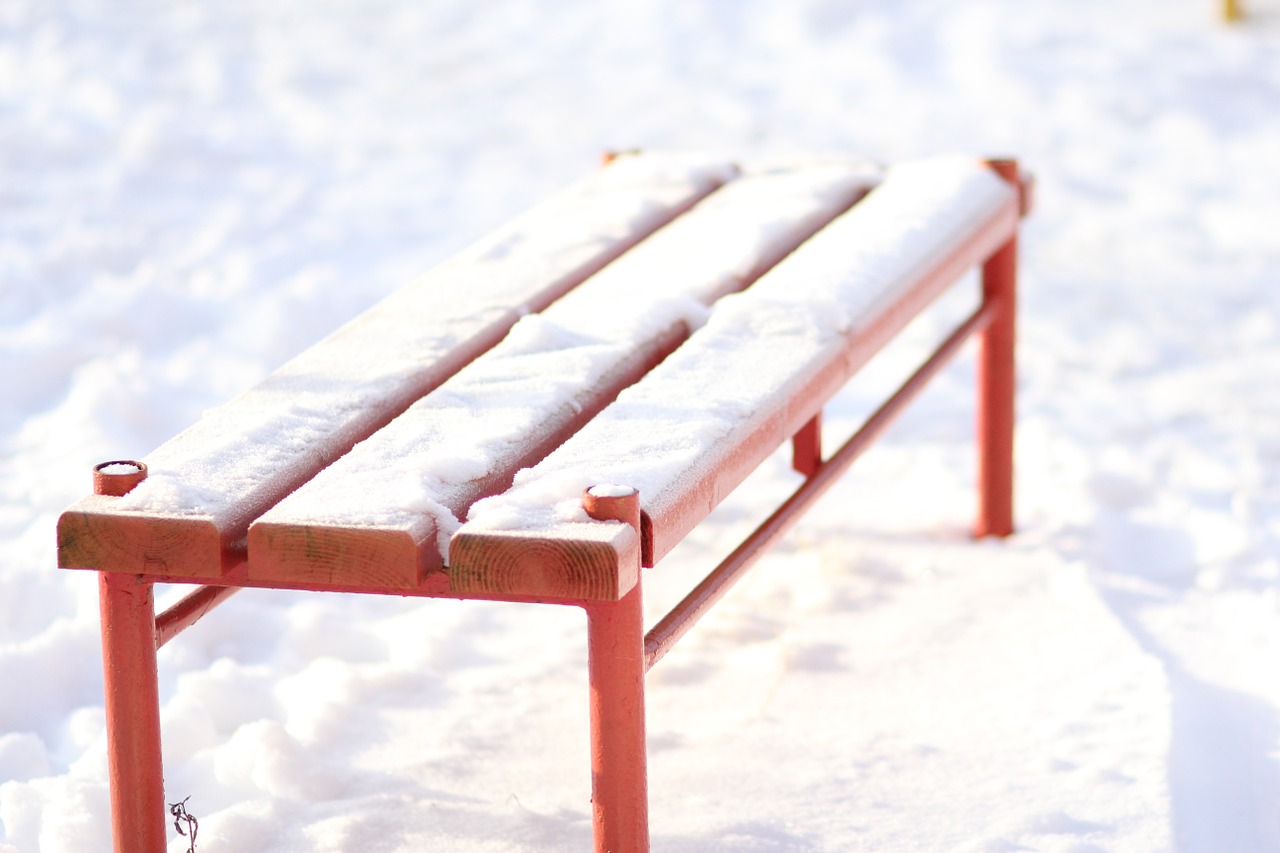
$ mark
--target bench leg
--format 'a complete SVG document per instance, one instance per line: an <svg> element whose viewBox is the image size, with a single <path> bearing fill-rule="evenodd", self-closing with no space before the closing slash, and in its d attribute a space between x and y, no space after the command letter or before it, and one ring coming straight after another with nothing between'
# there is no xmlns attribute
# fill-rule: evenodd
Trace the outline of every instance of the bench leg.
<svg viewBox="0 0 1280 853"><path fill-rule="evenodd" d="M153 584L130 574L100 572L99 576L109 778L114 853L164 853L166 846L166 826L161 754Z"/></svg>
<svg viewBox="0 0 1280 853"><path fill-rule="evenodd" d="M792 468L806 478L814 475L822 464L822 412L820 411L792 438Z"/></svg>
<svg viewBox="0 0 1280 853"><path fill-rule="evenodd" d="M974 536L1009 536L1013 531L1013 496L1015 393L1016 376L1015 365L1017 242L1015 237L994 254L982 267L983 303L993 310L993 320L980 337L978 360L978 409L977 427L978 459L978 511L974 529ZM1011 162L998 162L992 164L1005 178L1018 185L1017 165Z"/></svg>
<svg viewBox="0 0 1280 853"><path fill-rule="evenodd" d="M644 629L640 583L618 602L593 602L587 605L591 732L593 827L596 853L646 853L649 849L644 677Z"/></svg>

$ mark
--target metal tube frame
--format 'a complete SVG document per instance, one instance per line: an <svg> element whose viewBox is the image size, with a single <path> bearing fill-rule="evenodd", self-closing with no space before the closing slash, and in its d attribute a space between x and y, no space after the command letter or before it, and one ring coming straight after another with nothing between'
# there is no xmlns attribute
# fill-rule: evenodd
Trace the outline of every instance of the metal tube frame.
<svg viewBox="0 0 1280 853"><path fill-rule="evenodd" d="M978 510L973 532L976 537L994 536L1005 537L1013 533L1014 447L1016 373L1015 353L1017 293L1017 233L983 264L981 276L984 307L992 312L992 320L980 337L977 364L977 411L976 434L978 462ZM1016 161L992 161L991 167L1022 194L1024 210L1027 203Z"/></svg>
<svg viewBox="0 0 1280 853"><path fill-rule="evenodd" d="M595 853L645 853L649 850L645 695L644 628L638 547L635 552L637 583L620 600L583 602L588 625L588 667L589 675L593 832ZM637 537L641 537L641 511L638 491L611 487L600 493L589 487L582 495L583 508L592 519L621 521L629 525Z"/></svg>
<svg viewBox="0 0 1280 853"><path fill-rule="evenodd" d="M595 853L645 853L649 850L644 637L641 585L640 581L618 602L591 602L586 608L588 635L593 836Z"/></svg>
<svg viewBox="0 0 1280 853"><path fill-rule="evenodd" d="M99 580L109 782L114 853L163 853L166 849L166 829L160 727L153 584L143 577L100 571Z"/></svg>
<svg viewBox="0 0 1280 853"><path fill-rule="evenodd" d="M178 634L192 625L212 609L238 591L242 587L202 585L155 617L157 650Z"/></svg>

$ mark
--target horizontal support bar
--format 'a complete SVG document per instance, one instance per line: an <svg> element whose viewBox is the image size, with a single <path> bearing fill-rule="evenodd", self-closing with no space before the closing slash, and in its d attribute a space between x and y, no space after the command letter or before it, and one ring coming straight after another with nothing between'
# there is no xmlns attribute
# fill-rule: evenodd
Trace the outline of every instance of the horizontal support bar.
<svg viewBox="0 0 1280 853"><path fill-rule="evenodd" d="M233 586L211 586L205 585L198 588L158 615L155 620L156 644L157 650L183 630L192 625L215 607L241 588Z"/></svg>
<svg viewBox="0 0 1280 853"><path fill-rule="evenodd" d="M993 321L994 311L991 305L983 305L964 321L885 403L871 415L858 431L828 460L819 465L816 471L755 531L660 621L645 636L645 665L648 670L721 598L770 545L786 533L804 512L882 433L933 377L952 360L969 337L985 329Z"/></svg>
<svg viewBox="0 0 1280 853"><path fill-rule="evenodd" d="M250 577L248 573L248 564L242 560L229 568L222 578L207 587L229 590L224 594L204 593L201 586L187 597L199 597L189 605L186 598L158 616L157 623L179 618L179 614L170 612L182 607L200 608L202 601L214 600L214 604L219 603L231 594L232 589L263 589L370 595L387 595L436 599L488 601L523 604L552 604L577 607L586 607L590 602L584 599L547 596L517 595L459 592L450 589L448 575L442 572L429 575L420 585L412 589L370 584L355 584L343 582L268 581ZM190 585L190 579L180 575L159 575L146 577L149 582L156 583ZM164 642L193 623L188 621L174 627L165 627ZM211 609L212 605L195 615L197 620Z"/></svg>

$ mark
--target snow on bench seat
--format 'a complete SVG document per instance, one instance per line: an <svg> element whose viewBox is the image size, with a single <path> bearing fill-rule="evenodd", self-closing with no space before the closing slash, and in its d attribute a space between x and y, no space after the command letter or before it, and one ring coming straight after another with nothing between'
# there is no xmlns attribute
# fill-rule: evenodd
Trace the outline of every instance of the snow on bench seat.
<svg viewBox="0 0 1280 853"><path fill-rule="evenodd" d="M459 593L595 596L602 590L620 598L634 581L634 570L617 559L629 546L630 530L620 523L591 521L581 507L582 490L598 483L638 488L644 519L644 564L656 563L760 462L816 415L825 401L912 317L968 268L983 261L1015 234L1020 210L1016 191L981 162L947 158L894 166L876 189L742 293L721 299L708 320L683 346L538 465L518 473L509 492L478 502L451 543L450 588Z"/></svg>
<svg viewBox="0 0 1280 853"><path fill-rule="evenodd" d="M256 387L217 409L145 458L151 476L123 498L91 496L69 509L59 520L60 566L212 578L242 557L249 522L499 340L522 315L543 308L733 176L734 166L712 158L646 154L620 157L581 182L520 217L407 288L397 292L282 367Z"/></svg>
<svg viewBox="0 0 1280 853"><path fill-rule="evenodd" d="M754 170L725 185L541 313L521 319L505 339L269 511L250 527L248 576L252 581L358 587L416 588L430 572L441 570L450 537L473 502L508 488L515 471L542 458L664 357L704 320L708 305L725 294L742 289L869 190L880 179L880 171L862 163L827 162Z"/></svg>

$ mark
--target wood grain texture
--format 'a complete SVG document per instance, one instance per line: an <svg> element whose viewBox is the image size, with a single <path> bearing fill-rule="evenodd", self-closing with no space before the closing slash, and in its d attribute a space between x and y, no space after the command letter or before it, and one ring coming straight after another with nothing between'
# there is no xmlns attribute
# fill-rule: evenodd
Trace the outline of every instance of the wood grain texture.
<svg viewBox="0 0 1280 853"><path fill-rule="evenodd" d="M250 528L249 543L251 557L247 574L253 579L288 585L297 584L342 585L389 591L417 588L429 573L441 570L443 566L435 540L434 529L429 523L418 528L328 528L322 525L306 526L255 524Z"/></svg>
<svg viewBox="0 0 1280 853"><path fill-rule="evenodd" d="M196 516L181 517L120 513L113 510L114 497L88 496L61 514L57 527L59 567L129 572L133 574L173 576L196 579L211 579L220 577L235 545L224 540L223 532L212 518Z"/></svg>
<svg viewBox="0 0 1280 853"><path fill-rule="evenodd" d="M604 601L618 601L637 584L640 561L640 540L633 528L621 522L602 522L567 524L535 532L501 531L471 531L455 534L451 542L448 574L451 592L463 594L509 595Z"/></svg>

